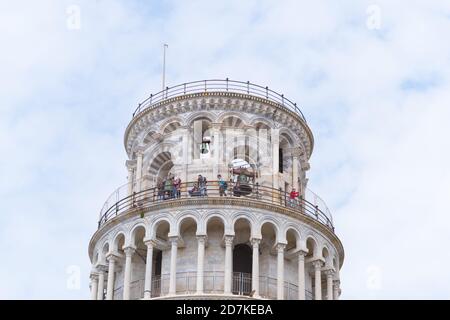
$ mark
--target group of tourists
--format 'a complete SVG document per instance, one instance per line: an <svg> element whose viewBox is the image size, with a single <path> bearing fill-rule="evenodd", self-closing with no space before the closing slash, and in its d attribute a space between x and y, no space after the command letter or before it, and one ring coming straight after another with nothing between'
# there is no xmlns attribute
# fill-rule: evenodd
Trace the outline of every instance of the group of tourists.
<svg viewBox="0 0 450 320"><path fill-rule="evenodd" d="M173 175L169 173L168 177L165 179L160 181L157 186L158 192L158 200L163 200L176 198L180 198L181 196L181 180L178 176L174 177Z"/></svg>
<svg viewBox="0 0 450 320"><path fill-rule="evenodd" d="M174 176L169 173L168 177L162 180L157 184L158 196L158 200L164 200L177 198L181 198L181 180L178 176ZM206 177L199 174L197 180L188 192L191 197L195 197L199 196L202 197L207 196L207 184L208 182ZM241 181L237 178L231 190L232 195L238 197L248 194L248 190L244 189L245 185L241 187ZM220 197L227 196L228 186L228 182L218 173L217 178ZM293 187L288 196L288 203L290 206L294 206L298 205L299 197L299 192Z"/></svg>

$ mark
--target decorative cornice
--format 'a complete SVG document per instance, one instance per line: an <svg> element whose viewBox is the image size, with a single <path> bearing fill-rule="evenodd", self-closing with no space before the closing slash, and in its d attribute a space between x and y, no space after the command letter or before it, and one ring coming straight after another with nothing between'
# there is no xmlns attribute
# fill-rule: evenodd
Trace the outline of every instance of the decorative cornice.
<svg viewBox="0 0 450 320"><path fill-rule="evenodd" d="M297 212L291 208L269 203L259 201L251 199L227 198L214 198L210 197L206 198L197 197L193 198L178 199L174 201L157 202L150 205L151 206L133 208L120 215L109 220L100 227L94 234L91 239L89 246L89 255L92 256L93 246L103 233L126 220L135 217L139 216L143 213L146 215L156 210L167 209L188 208L193 207L198 208L205 207L209 209L222 208L229 205L231 209L240 207L249 208L254 208L282 214L298 220L310 226L328 238L334 246L339 254L341 267L344 260L344 249L340 240L334 232L328 227L311 217Z"/></svg>
<svg viewBox="0 0 450 320"><path fill-rule="evenodd" d="M204 92L202 93L188 94L165 100L156 104L151 107L146 109L134 117L127 127L124 137L124 144L128 154L131 152L131 147L141 131L146 129L151 124L177 114L197 111L225 109L227 111L238 111L262 115L265 117L272 114L272 120L279 124L295 129L305 147L309 158L313 149L314 140L312 133L305 121L296 113L279 104L266 99L246 94L241 94L230 92ZM201 105L201 109L197 108Z"/></svg>

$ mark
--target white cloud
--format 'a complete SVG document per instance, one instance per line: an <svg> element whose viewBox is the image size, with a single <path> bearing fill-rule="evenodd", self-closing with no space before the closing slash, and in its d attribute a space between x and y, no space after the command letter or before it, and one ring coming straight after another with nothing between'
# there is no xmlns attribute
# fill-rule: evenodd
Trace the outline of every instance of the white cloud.
<svg viewBox="0 0 450 320"><path fill-rule="evenodd" d="M310 186L328 202L346 251L342 280L343 298L450 298L447 285L450 280L444 269L450 261L445 245L450 242L448 229L450 206L447 201L449 186L449 104L450 44L446 38L450 25L450 5L444 1L369 1L323 2L291 1L287 2L255 1L217 3L209 1L172 1L150 4L139 1L83 1L74 2L28 1L0 4L0 40L3 45L0 54L0 113L0 192L3 213L0 217L0 243L6 248L0 271L2 285L0 298L87 298L89 261L87 255L88 240L95 229L99 208L113 188L125 182L124 153L121 137L137 101L160 88L161 43L168 42L168 84L208 78L233 78L269 86L298 102L315 134L315 150L311 161ZM66 266L80 265L82 272L81 291L69 291L66 287ZM81 10L81 30L67 30L66 7L78 4ZM372 4L379 5L382 20L379 31L366 28L367 7ZM367 270L378 270L381 280L379 289L367 288L373 274Z"/></svg>

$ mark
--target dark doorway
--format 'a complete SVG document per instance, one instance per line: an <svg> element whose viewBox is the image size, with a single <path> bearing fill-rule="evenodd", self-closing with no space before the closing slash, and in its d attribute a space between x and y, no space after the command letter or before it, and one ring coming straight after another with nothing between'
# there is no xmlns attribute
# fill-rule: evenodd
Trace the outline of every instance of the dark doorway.
<svg viewBox="0 0 450 320"><path fill-rule="evenodd" d="M251 291L252 285L252 251L251 247L246 244L238 244L234 247L233 254L233 293L243 295L249 295Z"/></svg>

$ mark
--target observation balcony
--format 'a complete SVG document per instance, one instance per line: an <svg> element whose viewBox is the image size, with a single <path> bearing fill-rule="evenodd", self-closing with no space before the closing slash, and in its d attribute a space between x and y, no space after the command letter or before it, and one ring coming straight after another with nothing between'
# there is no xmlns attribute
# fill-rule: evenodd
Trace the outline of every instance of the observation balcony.
<svg viewBox="0 0 450 320"><path fill-rule="evenodd" d="M205 271L204 276L204 287L203 294L209 296L219 296L224 294L224 273L221 271ZM197 272L177 272L177 291L174 297L178 299L183 296L190 297L196 295L196 288ZM232 292L233 296L240 296L243 298L252 298L252 275L247 273L237 272L233 272L232 287ZM153 276L151 294L152 299L170 298L169 293L169 274ZM260 299L277 299L277 279L272 277L264 276L259 276L259 283ZM131 299L142 299L144 296L144 278L131 282L130 287L130 291ZM284 299L289 300L298 300L298 286L285 280L284 285ZM121 286L114 290L114 300L121 300L123 293L123 287ZM313 292L305 289L305 296L306 300L314 300Z"/></svg>
<svg viewBox="0 0 450 320"><path fill-rule="evenodd" d="M99 229L109 221L117 217L129 214L143 215L144 212L163 208L165 204L172 206L186 206L212 203L223 205L240 205L250 207L269 206L273 211L286 210L294 216L301 217L318 222L334 233L334 229L332 216L324 201L310 190L306 188L305 195L291 200L288 192L270 187L262 186L257 183L245 185L229 182L225 194L221 194L218 181L208 181L206 188L202 190L192 191L197 181L181 183L178 192L152 187L136 192L130 190L136 190L137 184L126 184L120 187L109 196L100 213L98 224Z"/></svg>
<svg viewBox="0 0 450 320"><path fill-rule="evenodd" d="M133 113L133 118L137 116L142 112L157 106L161 103L182 96L189 94L219 93L227 92L232 93L245 94L254 97L260 98L273 103L279 106L283 107L297 115L306 123L306 120L303 114L300 110L297 104L288 99L282 94L276 92L266 87L248 82L229 80L228 78L224 80L216 79L194 81L185 83L171 87L167 87L163 90L155 94L151 94L148 98L141 102Z"/></svg>

